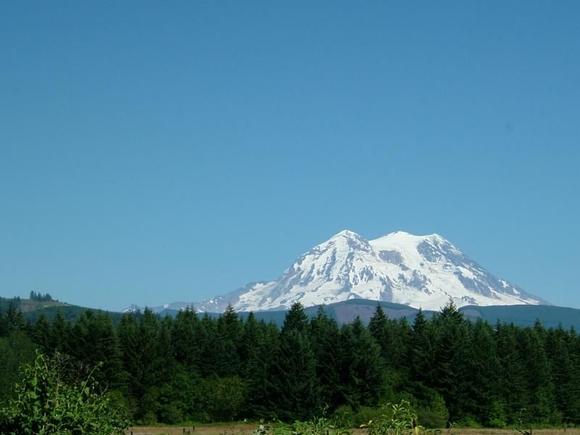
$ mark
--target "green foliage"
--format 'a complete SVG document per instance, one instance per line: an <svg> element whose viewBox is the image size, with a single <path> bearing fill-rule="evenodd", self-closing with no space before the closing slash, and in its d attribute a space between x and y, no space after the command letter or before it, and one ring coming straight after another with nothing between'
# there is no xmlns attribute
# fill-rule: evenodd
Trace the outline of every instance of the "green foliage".
<svg viewBox="0 0 580 435"><path fill-rule="evenodd" d="M72 319L60 314L53 317L39 315L33 323L27 323L20 311L23 301L9 301L0 313L0 401L7 400L13 384L18 381L18 364L33 360L35 347L47 355L67 354L77 367L98 367L92 374L99 384L109 389L109 401L128 412L132 421L142 423L178 423L186 421L213 421L239 419L306 420L312 424L319 415L330 415L336 427L356 427L363 423L384 420L386 410L377 406L381 403L400 403L403 398L414 407L417 420L425 427L445 427L452 423L499 427L578 423L580 412L580 338L574 330L548 330L539 324L528 327L467 321L452 304L431 319L420 311L411 327L405 320L389 319L379 307L368 326L357 320L341 327L321 309L311 320L299 304L292 307L282 328L256 320L255 315L241 316L230 308L221 316L198 315L192 310L181 311L175 318L158 316L150 311L125 315L119 322L104 313L93 312L79 313ZM67 384L76 385L73 379L64 376Z"/></svg>
<svg viewBox="0 0 580 435"><path fill-rule="evenodd" d="M279 424L275 425L269 425L262 423L253 432L254 435L349 435L353 432L350 429L339 426L333 421L323 417L319 417L306 421L297 421L290 425Z"/></svg>
<svg viewBox="0 0 580 435"><path fill-rule="evenodd" d="M244 410L246 402L246 387L243 381L238 377L228 377L224 378L215 378L203 380L198 390L199 409L202 409L210 421L231 421L237 419Z"/></svg>
<svg viewBox="0 0 580 435"><path fill-rule="evenodd" d="M286 329L281 335L278 350L274 357L273 375L270 379L272 387L271 395L275 411L280 418L286 421L309 419L321 410L320 398L316 374L316 361L309 337L300 329Z"/></svg>
<svg viewBox="0 0 580 435"><path fill-rule="evenodd" d="M30 300L42 302L49 301L53 301L53 300L52 296L48 293L43 294L39 292L31 291L29 297Z"/></svg>
<svg viewBox="0 0 580 435"><path fill-rule="evenodd" d="M359 407L352 417L352 427L358 428L361 427L366 427L370 421L374 421L381 416L381 408L363 406Z"/></svg>
<svg viewBox="0 0 580 435"><path fill-rule="evenodd" d="M351 428L356 426L360 426L362 422L357 425L354 422L354 418L355 414L352 408L348 405L341 405L333 412L332 419L338 427ZM366 419L365 422L369 422L367 421L371 419Z"/></svg>
<svg viewBox="0 0 580 435"><path fill-rule="evenodd" d="M430 428L442 428L446 427L449 419L449 413L444 400L441 395L434 393L430 399L425 405L417 407L418 420L420 421L423 426Z"/></svg>
<svg viewBox="0 0 580 435"><path fill-rule="evenodd" d="M348 429L342 428L330 420L321 417L305 422L295 422L292 426L292 433L298 435L347 435L352 432Z"/></svg>
<svg viewBox="0 0 580 435"><path fill-rule="evenodd" d="M404 400L397 404L387 404L382 407L378 415L364 426L368 428L368 435L396 435L419 434L425 433L424 429L418 425L418 416L408 401Z"/></svg>
<svg viewBox="0 0 580 435"><path fill-rule="evenodd" d="M502 401L496 400L491 403L489 411L488 425L491 427L500 428L505 428L507 425L507 417L505 408L505 404Z"/></svg>
<svg viewBox="0 0 580 435"><path fill-rule="evenodd" d="M350 405L355 409L361 406L377 405L384 383L383 361L380 355L380 347L373 339L368 329L363 326L359 318L350 325L344 326L341 331L341 360L340 364L341 370L340 387L344 402Z"/></svg>
<svg viewBox="0 0 580 435"><path fill-rule="evenodd" d="M110 397L100 392L91 374L75 382L70 380L71 367L58 354L50 359L39 353L34 362L25 368L23 381L17 384L15 397L0 412L0 432L14 435L35 433L39 435L58 434L68 435L89 433L100 434L122 434L128 425L118 409L113 407Z"/></svg>
<svg viewBox="0 0 580 435"><path fill-rule="evenodd" d="M9 399L13 394L13 387L16 382L20 380L21 374L19 367L24 364L32 362L35 357L35 347L30 339L24 332L16 331L5 337L0 337L0 405Z"/></svg>

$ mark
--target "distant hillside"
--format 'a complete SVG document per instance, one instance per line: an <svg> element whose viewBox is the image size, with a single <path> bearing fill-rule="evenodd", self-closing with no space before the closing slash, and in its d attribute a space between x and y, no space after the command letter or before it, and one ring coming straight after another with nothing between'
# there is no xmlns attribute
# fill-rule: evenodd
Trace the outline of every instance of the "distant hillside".
<svg viewBox="0 0 580 435"><path fill-rule="evenodd" d="M572 308L541 305L516 305L514 306L489 306L485 307L473 306L462 307L460 310L468 318L475 319L480 318L492 324L498 321L508 323L512 323L522 326L531 326L538 320L546 327L551 328L555 328L561 325L565 329L572 327L579 331L580 327L580 310Z"/></svg>
<svg viewBox="0 0 580 435"><path fill-rule="evenodd" d="M460 311L469 319L473 320L482 319L493 325L497 322L510 323L521 326L532 326L538 319L545 327L555 328L561 325L564 329L574 328L580 331L580 309L541 305L513 305L511 306L469 306L461 307ZM387 317L394 319L407 318L411 323L419 310L412 307L400 304L360 299L354 299L322 306L327 315L341 324L352 322L358 316L365 324L370 320L379 302ZM60 312L66 320L75 320L85 311L104 312L101 310L73 305L58 301L40 301L16 298L10 299L0 297L0 312L6 311L11 303L22 312L27 320L34 321L42 314L50 320ZM254 313L257 319L281 325L286 315L286 310L260 311ZM161 316L174 316L180 311L173 309L164 309L156 313ZM321 306L313 306L305 309L306 314L311 317L315 316ZM117 322L124 313L106 311ZM433 316L437 312L431 311L424 311L427 317ZM248 316L249 312L239 312L242 319ZM217 317L221 313L207 313L212 317Z"/></svg>
<svg viewBox="0 0 580 435"><path fill-rule="evenodd" d="M0 312L5 312L12 305L18 310L22 312L26 320L34 322L43 314L47 319L52 319L59 313L67 320L76 320L84 311L103 312L102 310L84 307L69 304L55 300L46 301L42 301L20 298L6 298L0 297ZM122 313L111 312L105 312L110 315L115 320L121 319Z"/></svg>
<svg viewBox="0 0 580 435"><path fill-rule="evenodd" d="M538 320L545 326L549 328L555 328L561 325L564 329L574 328L580 331L580 309L541 305L514 305L510 306L468 306L460 308L465 317L472 320L482 319L491 324L498 322L507 323L513 323L520 326L531 326ZM407 318L411 323L419 310L415 308L400 304L359 299L354 299L327 305L323 307L327 315L341 324L352 322L357 316L365 323L369 321L379 303L387 316L393 319ZM282 325L286 314L286 310L278 311L259 311L254 313L257 319ZM320 306L305 308L306 314L311 317L315 316ZM165 309L159 312L160 315L168 315L173 316L177 314L178 310ZM427 317L433 316L436 311L423 311ZM240 312L241 317L246 317L249 312ZM207 313L214 318L220 313Z"/></svg>

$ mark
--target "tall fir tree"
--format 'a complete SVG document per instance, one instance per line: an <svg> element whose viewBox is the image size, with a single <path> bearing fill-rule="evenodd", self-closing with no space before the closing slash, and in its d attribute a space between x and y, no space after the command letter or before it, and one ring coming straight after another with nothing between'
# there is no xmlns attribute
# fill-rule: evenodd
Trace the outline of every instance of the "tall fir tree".
<svg viewBox="0 0 580 435"><path fill-rule="evenodd" d="M276 409L279 417L287 421L310 419L321 409L320 394L316 373L316 360L308 333L308 321L301 304L294 304L288 313L281 331L279 348L274 358L274 363L271 380L272 384Z"/></svg>
<svg viewBox="0 0 580 435"><path fill-rule="evenodd" d="M340 384L344 402L356 409L363 405L370 406L377 404L383 390L385 381L383 367L383 362L380 355L380 348L358 316L352 324L343 326L341 330L341 360L340 364L341 374Z"/></svg>

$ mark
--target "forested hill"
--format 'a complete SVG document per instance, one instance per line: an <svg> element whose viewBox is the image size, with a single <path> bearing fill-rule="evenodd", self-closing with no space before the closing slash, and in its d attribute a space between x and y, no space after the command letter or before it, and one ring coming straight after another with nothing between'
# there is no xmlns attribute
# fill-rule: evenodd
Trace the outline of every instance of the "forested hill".
<svg viewBox="0 0 580 435"><path fill-rule="evenodd" d="M533 326L538 320L547 328L556 328L560 326L565 329L572 328L580 331L580 309L547 305L515 305L511 306L466 306L459 309L468 320L484 320L492 325L498 322L523 326ZM415 308L399 304L360 299L355 299L323 306L326 314L340 324L350 323L358 316L363 323L368 323L378 304L389 318L394 319L406 318L412 322L418 312ZM51 320L58 312L67 320L76 320L83 311L103 311L95 309L73 305L53 300L41 300L14 298L10 299L0 297L0 312L6 311L11 304L22 313L27 320L36 321L41 314ZM262 311L254 313L256 320L275 323L279 326L283 324L287 311ZM163 309L155 312L162 316L168 315L174 317L178 314L178 310ZM306 315L311 318L316 316L319 306L305 308ZM122 317L122 313L116 312L105 312L116 322ZM436 312L430 311L423 311L426 317L430 317ZM245 318L250 314L241 312L240 317ZM208 313L212 317L219 317L214 313Z"/></svg>
<svg viewBox="0 0 580 435"><path fill-rule="evenodd" d="M512 306L466 306L459 309L466 319L474 321L478 319L484 320L492 325L498 322L523 326L532 326L538 321L548 328L556 328L560 326L565 329L572 328L580 330L580 309L543 305L516 305ZM364 324L368 322L379 304L387 316L392 319L399 319L404 317L412 322L418 312L415 308L399 304L359 299L355 299L323 306L326 314L340 324L350 323L359 317ZM287 311L263 311L254 313L256 319L282 325ZM304 308L306 315L312 318L316 315L320 306ZM158 312L157 314L175 316L180 311L166 309ZM436 312L430 311L424 311L425 317L430 317ZM242 317L246 317L249 313L239 313ZM219 314L209 314L215 318Z"/></svg>
<svg viewBox="0 0 580 435"><path fill-rule="evenodd" d="M122 313L104 311L102 310L74 305L52 299L42 298L6 298L0 297L0 313L6 312L10 309L14 309L22 313L24 319L33 322L42 316L50 320L59 314L66 320L70 321L78 319L83 312L87 311L107 313L114 321L120 320Z"/></svg>
<svg viewBox="0 0 580 435"><path fill-rule="evenodd" d="M68 322L59 314L52 321L40 316L36 322L27 323L21 313L12 309L0 315L0 403L10 395L11 384L17 380L18 364L33 359L36 348L49 355L58 352L68 355L82 367L98 367L95 376L116 398L119 407L125 408L133 421L142 423L255 419L303 420L326 414L348 426L355 427L372 419L382 403L409 400L418 412L420 423L431 427L447 427L451 423L500 427L526 422L533 424L580 424L580 338L574 331L560 328L547 329L538 323L530 328L468 321L452 304L430 318L420 313L411 321L390 319L377 305L367 326L358 319L341 326L321 310L310 320L298 303L286 313L282 326L259 321L252 314L244 318L231 309L216 318L183 310L174 317L157 315L148 310L137 314L127 312L117 324L105 313L84 311L76 321Z"/></svg>

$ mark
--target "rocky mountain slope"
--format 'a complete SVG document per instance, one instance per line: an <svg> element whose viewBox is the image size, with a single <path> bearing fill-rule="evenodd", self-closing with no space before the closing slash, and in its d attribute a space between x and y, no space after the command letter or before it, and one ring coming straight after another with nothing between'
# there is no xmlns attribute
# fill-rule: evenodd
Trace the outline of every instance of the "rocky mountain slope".
<svg viewBox="0 0 580 435"><path fill-rule="evenodd" d="M297 301L307 307L356 299L361 299L390 302L431 310L437 310L451 300L458 306L474 305L478 306L499 305L540 304L545 302L504 279L497 278L465 255L451 243L438 235L417 236L402 231L391 233L370 241L350 230L344 230L305 253L290 266L277 280L250 284L229 294L194 303L196 311L222 312L229 303L241 311L277 310L288 308ZM179 304L172 304L173 309Z"/></svg>

